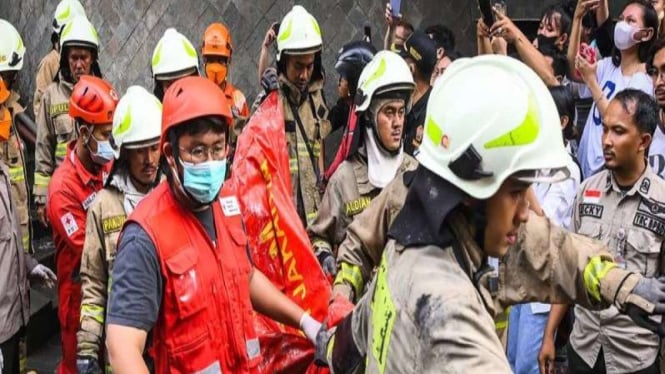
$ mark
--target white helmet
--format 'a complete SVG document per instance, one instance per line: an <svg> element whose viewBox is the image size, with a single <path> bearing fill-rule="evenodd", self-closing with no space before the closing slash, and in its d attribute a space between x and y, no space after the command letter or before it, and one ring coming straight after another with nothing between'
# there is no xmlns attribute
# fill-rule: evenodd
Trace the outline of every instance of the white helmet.
<svg viewBox="0 0 665 374"><path fill-rule="evenodd" d="M320 29L318 23L315 18L300 5L295 5L290 12L286 14L280 25L277 37L277 49L278 47L277 61L279 61L283 53L295 55L313 53L321 51L322 47L322 38Z"/></svg>
<svg viewBox="0 0 665 374"><path fill-rule="evenodd" d="M372 100L375 95L380 95L392 91L406 91L406 107L410 107L410 94L415 88L415 83L411 72L404 59L394 52L386 50L377 53L362 71L358 83L358 88L356 96L356 112L362 112L368 109Z"/></svg>
<svg viewBox="0 0 665 374"><path fill-rule="evenodd" d="M526 65L510 57L495 55L488 55L456 60L435 84L428 100L423 139L417 159L423 166L458 187L472 197L482 200L492 197L508 177L514 177L526 182L555 181L565 179L569 174L566 167L569 157L564 146L558 113L551 95L542 80Z"/></svg>
<svg viewBox="0 0 665 374"><path fill-rule="evenodd" d="M191 74L191 72L198 69L198 56L196 50L190 41L183 35L174 28L168 28L159 41L153 53L152 60L152 68L153 78L158 80L163 79L171 79L180 77Z"/></svg>
<svg viewBox="0 0 665 374"><path fill-rule="evenodd" d="M60 36L60 42L61 52L66 47L70 47L70 46L91 48L98 52L99 46L99 40L97 32L95 28L89 20L83 15L76 17L66 24Z"/></svg>
<svg viewBox="0 0 665 374"><path fill-rule="evenodd" d="M78 0L62 0L57 6L54 13L53 24L53 32L59 34L62 30L65 25L75 18L79 16L86 16L85 10L81 4Z"/></svg>
<svg viewBox="0 0 665 374"><path fill-rule="evenodd" d="M116 160L120 157L121 147L130 148L138 148L158 144L161 136L162 104L156 97L140 86L131 86L117 104L113 119L112 131L112 135L114 143L114 152Z"/></svg>
<svg viewBox="0 0 665 374"><path fill-rule="evenodd" d="M0 19L0 35L3 35L0 39L0 71L16 71L21 70L23 63L23 59L25 51L25 47L20 35L13 25L4 19Z"/></svg>

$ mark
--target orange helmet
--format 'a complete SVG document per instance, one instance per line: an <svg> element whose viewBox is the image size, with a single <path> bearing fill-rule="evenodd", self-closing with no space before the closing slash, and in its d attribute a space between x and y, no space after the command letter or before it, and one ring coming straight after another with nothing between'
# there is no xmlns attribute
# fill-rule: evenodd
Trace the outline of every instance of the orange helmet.
<svg viewBox="0 0 665 374"><path fill-rule="evenodd" d="M99 125L112 124L114 112L119 99L115 90L109 82L97 77L88 75L84 75L74 87L70 98L69 109L69 114L71 118L79 119L88 124L95 125Z"/></svg>
<svg viewBox="0 0 665 374"><path fill-rule="evenodd" d="M203 39L202 54L203 56L210 55L214 55L226 57L230 59L232 53L233 45L229 30L222 23L212 23L205 31Z"/></svg>
<svg viewBox="0 0 665 374"><path fill-rule="evenodd" d="M171 85L164 94L162 120L162 126L160 146L160 150L166 140L166 135L170 129L191 120L202 117L209 116L221 116L229 127L233 122L233 118L227 98L223 91L211 81L203 77L197 76L189 76L178 80Z"/></svg>

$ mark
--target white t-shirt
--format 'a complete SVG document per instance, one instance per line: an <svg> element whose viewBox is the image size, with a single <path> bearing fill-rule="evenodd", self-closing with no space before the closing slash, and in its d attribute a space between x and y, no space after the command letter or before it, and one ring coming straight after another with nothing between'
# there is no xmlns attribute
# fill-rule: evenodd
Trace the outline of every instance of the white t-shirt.
<svg viewBox="0 0 665 374"><path fill-rule="evenodd" d="M648 157L649 163L655 173L659 175L660 177L665 179L665 134L661 129L658 125L655 131L652 142L649 149L649 155Z"/></svg>
<svg viewBox="0 0 665 374"><path fill-rule="evenodd" d="M583 178L586 179L600 170L604 165L604 159L602 149L602 124L599 112L595 103L594 103L587 119L582 137L580 140L578 151L578 158L581 168ZM634 88L653 96L653 83L651 78L645 73L636 73L631 76L623 76L620 67L614 67L610 56L599 61L597 67L597 79L608 100L611 100L619 92L627 88ZM580 96L584 98L591 97L591 93L587 86L580 92Z"/></svg>

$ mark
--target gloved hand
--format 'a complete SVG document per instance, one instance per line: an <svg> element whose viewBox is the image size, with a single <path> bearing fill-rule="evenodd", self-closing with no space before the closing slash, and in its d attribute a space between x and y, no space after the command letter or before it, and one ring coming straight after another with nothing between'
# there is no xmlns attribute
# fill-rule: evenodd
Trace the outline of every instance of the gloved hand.
<svg viewBox="0 0 665 374"><path fill-rule="evenodd" d="M661 324L650 319L648 315L657 314L665 314L665 276L658 278L641 278L631 293L632 294L644 300L637 300L628 296L624 309L626 314L630 316L637 325L647 329L657 334L661 337L665 337L665 330ZM653 305L644 304L645 301Z"/></svg>
<svg viewBox="0 0 665 374"><path fill-rule="evenodd" d="M77 356L77 362L76 360L78 374L102 374L102 371L96 358L88 356Z"/></svg>
<svg viewBox="0 0 665 374"><path fill-rule="evenodd" d="M269 67L263 72L261 79L261 85L264 90L267 94L278 89L279 85L278 75L276 69L273 67Z"/></svg>
<svg viewBox="0 0 665 374"><path fill-rule="evenodd" d="M336 261L333 255L329 251L325 250L319 250L317 254L317 258L325 274L334 277L337 273L337 268Z"/></svg>
<svg viewBox="0 0 665 374"><path fill-rule="evenodd" d="M55 274L47 267L41 264L36 265L30 273L30 277L35 278L41 282L49 288L53 288L57 282L57 278Z"/></svg>
<svg viewBox="0 0 665 374"><path fill-rule="evenodd" d="M324 323L317 334L315 344L316 346L314 360L315 365L321 367L327 367L329 366L327 358L327 346L329 339L329 335L326 324Z"/></svg>
<svg viewBox="0 0 665 374"><path fill-rule="evenodd" d="M316 344L317 335L321 327L321 323L312 318L308 313L304 313L300 320L299 324L301 329L312 343Z"/></svg>

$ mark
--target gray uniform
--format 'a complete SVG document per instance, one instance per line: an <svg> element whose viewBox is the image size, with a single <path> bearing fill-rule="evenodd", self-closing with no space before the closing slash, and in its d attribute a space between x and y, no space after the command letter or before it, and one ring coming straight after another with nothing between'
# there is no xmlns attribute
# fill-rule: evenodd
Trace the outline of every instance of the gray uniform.
<svg viewBox="0 0 665 374"><path fill-rule="evenodd" d="M619 187L609 171L605 170L586 180L579 190L574 208L573 223L575 232L604 242L609 248L615 260L619 266L629 271L641 274L646 277L653 277L661 274L662 247L665 236L665 182L655 174L648 165L644 173L631 189L622 191ZM614 307L601 311L593 311L577 306L575 310L576 319L570 339L571 346L587 365L593 368L602 347L607 373L619 373L634 372L650 366L656 359L659 348L659 339L655 334L638 326L627 316L622 314Z"/></svg>

